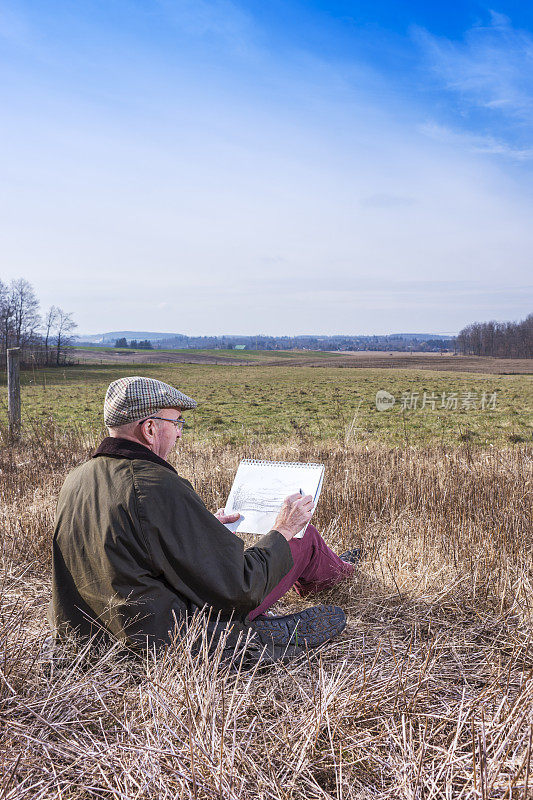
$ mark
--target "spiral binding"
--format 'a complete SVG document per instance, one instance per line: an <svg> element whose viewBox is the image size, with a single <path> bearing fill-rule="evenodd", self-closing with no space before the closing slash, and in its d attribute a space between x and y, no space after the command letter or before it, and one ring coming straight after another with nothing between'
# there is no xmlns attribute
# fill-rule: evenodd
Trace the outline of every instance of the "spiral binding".
<svg viewBox="0 0 533 800"><path fill-rule="evenodd" d="M277 461L253 459L242 459L240 463L242 464L251 465L255 464L260 465L272 465L278 467L297 467L302 468L315 467L322 468L323 464L312 462L307 463L303 462L293 462Z"/></svg>

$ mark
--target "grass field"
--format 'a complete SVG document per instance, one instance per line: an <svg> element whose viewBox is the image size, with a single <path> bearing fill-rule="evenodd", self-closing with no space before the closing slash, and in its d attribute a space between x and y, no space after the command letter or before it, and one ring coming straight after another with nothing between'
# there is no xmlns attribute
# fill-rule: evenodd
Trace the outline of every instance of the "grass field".
<svg viewBox="0 0 533 800"><path fill-rule="evenodd" d="M198 400L198 408L187 415L187 436L204 441L218 441L230 444L256 441L281 443L295 434L321 440L335 439L353 443L377 441L389 444L425 445L432 442L450 443L469 442L473 445L495 445L531 442L533 433L533 379L528 375L501 375L407 369L348 368L297 366L250 366L191 364L145 364L141 365L85 364L57 370L25 371L22 377L23 420L29 429L36 421L52 420L61 425L91 428L102 425L102 404L107 385L117 377L138 373L161 379L175 385ZM386 390L397 399L390 411L377 411L375 400L377 390ZM0 414L6 419L5 379L0 391ZM445 404L452 393L452 408L443 408L443 392ZM453 392L458 406L453 408Z"/></svg>
<svg viewBox="0 0 533 800"><path fill-rule="evenodd" d="M292 590L275 609L283 614L317 602L333 602L345 608L348 624L341 637L298 662L260 673L230 672L216 655L191 654L190 636L206 636L201 623L164 655L133 664L118 647L97 660L62 650L53 665L41 649L48 632L45 615L50 593L50 550L57 493L68 471L88 457L102 434L101 408L106 387L111 380L137 371L130 365L86 364L63 370L23 372L23 439L9 444L5 427L5 384L0 434L0 800L296 800L533 800L533 724L532 387L530 376L434 371L299 365L288 359L288 365L143 364L138 372L174 383L199 400L198 410L187 414L188 428L170 460L213 510L224 504L238 462L243 456L321 462L327 466L322 496L313 521L336 552L358 545L365 554L354 578L337 589L302 601ZM393 410L377 412L374 395L381 388L397 397ZM418 407L401 411L401 393L418 393ZM442 393L457 393L458 409L439 409ZM435 394L436 408L419 408L424 395ZM483 393L495 399L495 408L479 409ZM479 407L461 409L466 394Z"/></svg>

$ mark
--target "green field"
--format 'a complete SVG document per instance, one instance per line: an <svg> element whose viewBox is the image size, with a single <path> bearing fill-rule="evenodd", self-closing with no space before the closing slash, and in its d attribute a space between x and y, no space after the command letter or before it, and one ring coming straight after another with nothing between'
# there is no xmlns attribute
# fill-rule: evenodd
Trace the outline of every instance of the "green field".
<svg viewBox="0 0 533 800"><path fill-rule="evenodd" d="M230 360L248 361L252 363L259 363L272 360L294 360L296 353L312 354L312 358L321 358L329 361L333 358L341 358L344 353L332 353L328 351L294 351L270 350L203 349L199 350L192 348L183 349L177 348L163 348L155 350L148 350L99 346L89 348L68 348L74 353L73 358L83 352L96 357L100 355L104 362L107 355L115 356L119 355L126 356L151 354L155 362L159 354L167 354L189 356L199 354L215 358L219 361Z"/></svg>
<svg viewBox="0 0 533 800"><path fill-rule="evenodd" d="M346 442L380 441L392 444L424 445L433 442L453 443L468 442L474 445L495 445L531 442L533 435L533 382L530 376L509 376L417 370L281 366L245 366L182 364L105 365L74 366L63 369L25 371L22 375L23 424L28 428L51 419L63 426L102 426L102 405L107 385L121 375L140 374L156 377L175 385L198 401L198 409L187 414L186 436L232 443L260 440L286 442L294 433L314 439L334 439ZM396 397L396 403L390 411L376 410L375 395L382 388ZM4 373L0 387L0 420L5 423L7 396ZM442 408L442 394L457 393L457 408ZM407 397L409 408L402 408L402 395ZM486 409L481 408L484 392Z"/></svg>

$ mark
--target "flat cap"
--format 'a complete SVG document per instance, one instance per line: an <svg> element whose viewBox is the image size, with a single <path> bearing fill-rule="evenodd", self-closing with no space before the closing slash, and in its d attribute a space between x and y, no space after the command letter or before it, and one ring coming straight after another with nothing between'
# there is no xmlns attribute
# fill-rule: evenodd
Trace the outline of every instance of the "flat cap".
<svg viewBox="0 0 533 800"><path fill-rule="evenodd" d="M119 378L110 384L107 390L104 403L104 422L107 427L117 427L149 416L159 409L168 408L193 409L197 405L196 401L166 383L150 378L135 376Z"/></svg>

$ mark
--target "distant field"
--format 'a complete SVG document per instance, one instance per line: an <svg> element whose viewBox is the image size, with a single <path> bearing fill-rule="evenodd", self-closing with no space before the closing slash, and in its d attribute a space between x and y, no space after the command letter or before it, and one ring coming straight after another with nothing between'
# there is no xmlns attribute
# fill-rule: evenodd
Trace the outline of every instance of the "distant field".
<svg viewBox="0 0 533 800"><path fill-rule="evenodd" d="M317 440L334 440L349 443L379 441L390 444L424 445L436 442L481 445L516 444L533 441L533 381L526 375L479 374L421 369L331 367L331 355L323 354L325 366L304 366L289 357L279 366L259 363L244 365L189 364L87 364L56 370L23 372L23 417L26 427L51 419L65 426L93 427L102 425L102 404L107 385L119 376L141 373L172 383L198 400L198 409L187 414L186 437L225 443L284 442L295 434ZM391 411L376 410L375 398L377 390L384 390L395 396L396 402ZM0 389L0 419L6 420L5 374ZM264 355L248 354L258 360ZM452 408L442 407L449 400Z"/></svg>
<svg viewBox="0 0 533 800"><path fill-rule="evenodd" d="M533 374L533 359L500 359L484 357L456 356L449 354L427 353L410 353L379 351L339 352L306 351L198 350L191 349L177 350L154 350L150 351L108 348L72 348L72 357L75 362L91 364L112 363L116 364L135 363L141 364L166 363L220 364L278 366L290 364L294 366L329 366L333 367L422 369L497 374Z"/></svg>

